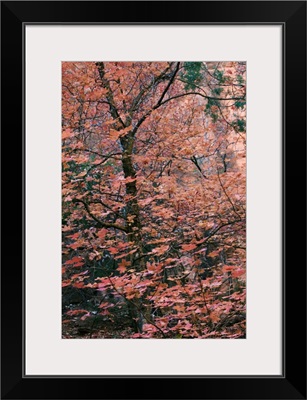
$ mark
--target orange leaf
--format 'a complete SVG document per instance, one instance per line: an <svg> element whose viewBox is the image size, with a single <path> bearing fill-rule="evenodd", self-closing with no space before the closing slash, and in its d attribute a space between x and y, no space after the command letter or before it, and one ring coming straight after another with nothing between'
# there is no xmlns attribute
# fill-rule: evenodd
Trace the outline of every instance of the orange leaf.
<svg viewBox="0 0 307 400"><path fill-rule="evenodd" d="M70 285L71 284L71 280L66 280L62 282L62 287L66 287Z"/></svg>
<svg viewBox="0 0 307 400"><path fill-rule="evenodd" d="M158 255L162 255L162 254L166 253L166 252L169 248L169 246L167 245L163 245L165 246L156 247L158 248L153 249L152 253L154 253Z"/></svg>
<svg viewBox="0 0 307 400"><path fill-rule="evenodd" d="M232 272L232 277L235 278L240 276L244 274L245 274L245 269L238 269Z"/></svg>
<svg viewBox="0 0 307 400"><path fill-rule="evenodd" d="M162 269L162 265L160 264L151 263L147 262L146 265L148 272L153 273L157 273L161 271Z"/></svg>
<svg viewBox="0 0 307 400"><path fill-rule="evenodd" d="M227 272L232 271L236 268L236 266L224 265L223 270L223 272Z"/></svg>
<svg viewBox="0 0 307 400"><path fill-rule="evenodd" d="M182 245L181 247L183 251L189 251L195 249L197 246L194 244L185 244L187 245Z"/></svg>
<svg viewBox="0 0 307 400"><path fill-rule="evenodd" d="M98 308L107 308L112 306L113 305L107 302L103 302L105 303L101 303Z"/></svg>
<svg viewBox="0 0 307 400"><path fill-rule="evenodd" d="M65 130L62 133L62 140L64 140L70 138L74 135L73 131L69 128Z"/></svg>
<svg viewBox="0 0 307 400"><path fill-rule="evenodd" d="M129 126L119 131L117 130L111 129L109 135L110 139L116 141L119 137L124 135L131 131L132 127L133 126Z"/></svg>
<svg viewBox="0 0 307 400"><path fill-rule="evenodd" d="M109 136L112 141L116 141L118 139L120 135L119 131L111 129L109 135Z"/></svg>
<svg viewBox="0 0 307 400"><path fill-rule="evenodd" d="M131 125L119 131L120 135L121 136L129 132L130 130L131 132L132 127Z"/></svg>
<svg viewBox="0 0 307 400"><path fill-rule="evenodd" d="M127 268L125 266L121 265L116 269L121 273L122 273L126 272Z"/></svg>

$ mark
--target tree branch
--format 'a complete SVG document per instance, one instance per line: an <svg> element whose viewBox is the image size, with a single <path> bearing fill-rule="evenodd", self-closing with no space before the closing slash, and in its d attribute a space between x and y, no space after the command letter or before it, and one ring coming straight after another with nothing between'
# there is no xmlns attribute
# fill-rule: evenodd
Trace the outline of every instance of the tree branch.
<svg viewBox="0 0 307 400"><path fill-rule="evenodd" d="M131 106L130 111L131 112L135 111L140 101L141 100L145 93L152 89L155 85L165 80L166 74L168 70L169 70L171 66L169 65L161 74L153 79L150 85L143 87L138 94L134 99Z"/></svg>
<svg viewBox="0 0 307 400"><path fill-rule="evenodd" d="M209 96L202 94L198 92L187 92L185 93L179 94L167 99L158 106L166 104L167 102L177 98L183 97L189 95L198 95L204 98L212 100L224 101L233 100L245 100L245 97L236 97L222 98Z"/></svg>
<svg viewBox="0 0 307 400"><path fill-rule="evenodd" d="M180 63L181 62L177 62L176 68L175 69L170 79L161 96L158 102L157 101L157 105L158 107L161 103L164 97L172 84L177 73L179 69Z"/></svg>
<svg viewBox="0 0 307 400"><path fill-rule="evenodd" d="M96 62L96 67L97 65L99 75L103 85L107 90L107 98L111 116L112 116L114 120L118 120L122 126L123 127L125 127L125 125L121 118L115 105L115 103L112 90L111 89L109 81L105 78L104 62Z"/></svg>
<svg viewBox="0 0 307 400"><path fill-rule="evenodd" d="M219 171L217 169L217 174L220 185L221 186L224 193L232 207L233 210L236 215L241 219L241 217L238 213L231 199L226 191L226 190L221 180Z"/></svg>
<svg viewBox="0 0 307 400"><path fill-rule="evenodd" d="M204 178L207 179L208 179L206 175L202 172L201 167L200 167L197 159L194 154L190 159L199 171Z"/></svg>
<svg viewBox="0 0 307 400"><path fill-rule="evenodd" d="M182 93L171 97L163 101L161 100L164 96L166 94L163 94L157 104L147 111L147 113L142 116L136 125L133 130L133 134L134 136L138 129L145 120L150 116L153 111L157 109L161 106L174 99L190 95L197 95L207 99L222 101L235 100L245 100L245 97L237 97L223 98L215 97L204 95L198 92L185 92L187 93ZM170 85L168 85L169 89Z"/></svg>
<svg viewBox="0 0 307 400"><path fill-rule="evenodd" d="M78 199L73 199L72 202L75 203L82 203L89 216L97 223L99 227L106 228L114 228L122 231L126 233L127 233L127 229L124 227L123 226L111 223L106 223L100 220L92 214L87 203L82 200Z"/></svg>

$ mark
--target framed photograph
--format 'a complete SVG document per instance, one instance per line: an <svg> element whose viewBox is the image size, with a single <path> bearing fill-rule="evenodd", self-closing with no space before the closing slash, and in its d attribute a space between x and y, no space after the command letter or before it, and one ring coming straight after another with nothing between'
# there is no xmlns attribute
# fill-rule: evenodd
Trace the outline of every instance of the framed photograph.
<svg viewBox="0 0 307 400"><path fill-rule="evenodd" d="M306 2L302 1L171 1L167 2L93 1L16 2L1 1L2 49L2 158L3 246L2 257L2 399L184 399L306 399L306 260L305 255L306 155ZM15 257L17 224L22 225L21 256Z"/></svg>

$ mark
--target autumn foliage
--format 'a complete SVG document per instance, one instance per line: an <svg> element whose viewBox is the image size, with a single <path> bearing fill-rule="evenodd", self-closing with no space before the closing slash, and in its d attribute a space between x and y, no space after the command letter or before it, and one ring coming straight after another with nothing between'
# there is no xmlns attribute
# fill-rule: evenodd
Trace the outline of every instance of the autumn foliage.
<svg viewBox="0 0 307 400"><path fill-rule="evenodd" d="M63 337L154 338L245 338L246 290L246 180L245 162L246 148L245 62L62 62L62 233Z"/></svg>

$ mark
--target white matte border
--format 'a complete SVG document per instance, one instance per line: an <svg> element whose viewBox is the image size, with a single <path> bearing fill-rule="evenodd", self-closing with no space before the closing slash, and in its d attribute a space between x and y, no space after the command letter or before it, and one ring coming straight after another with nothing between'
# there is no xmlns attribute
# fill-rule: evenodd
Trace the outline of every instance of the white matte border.
<svg viewBox="0 0 307 400"><path fill-rule="evenodd" d="M26 30L26 127L25 131L26 155L26 264L25 271L26 319L25 376L38 375L282 375L282 252L281 248L282 184L282 26L35 26L27 25ZM93 61L247 61L247 286L247 339L195 339L191 340L173 339L61 339L61 61Z"/></svg>

